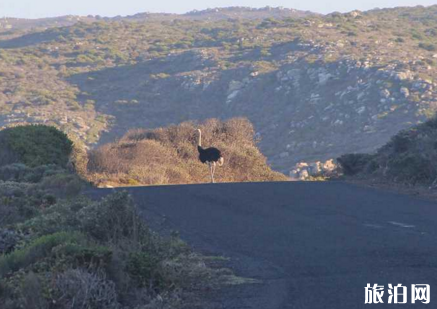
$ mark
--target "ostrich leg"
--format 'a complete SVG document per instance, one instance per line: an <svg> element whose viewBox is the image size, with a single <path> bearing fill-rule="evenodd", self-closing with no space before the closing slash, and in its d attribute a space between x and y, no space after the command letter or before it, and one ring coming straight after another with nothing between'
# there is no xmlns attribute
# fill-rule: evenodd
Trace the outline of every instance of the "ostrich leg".
<svg viewBox="0 0 437 309"><path fill-rule="evenodd" d="M213 175L211 162L208 162L209 168L210 169L211 183L214 183L214 180Z"/></svg>
<svg viewBox="0 0 437 309"><path fill-rule="evenodd" d="M215 183L214 177L216 166L216 162L213 162L212 165L212 182Z"/></svg>

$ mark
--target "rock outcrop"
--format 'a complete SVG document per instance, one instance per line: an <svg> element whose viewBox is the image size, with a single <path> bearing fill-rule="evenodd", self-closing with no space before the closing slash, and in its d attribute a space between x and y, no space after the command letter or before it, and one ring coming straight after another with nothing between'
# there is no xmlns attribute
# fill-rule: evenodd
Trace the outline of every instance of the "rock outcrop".
<svg viewBox="0 0 437 309"><path fill-rule="evenodd" d="M303 162L297 163L293 169L289 173L290 178L293 180L310 180L317 177L331 177L336 173L338 166L334 158L323 162L318 161L310 163Z"/></svg>

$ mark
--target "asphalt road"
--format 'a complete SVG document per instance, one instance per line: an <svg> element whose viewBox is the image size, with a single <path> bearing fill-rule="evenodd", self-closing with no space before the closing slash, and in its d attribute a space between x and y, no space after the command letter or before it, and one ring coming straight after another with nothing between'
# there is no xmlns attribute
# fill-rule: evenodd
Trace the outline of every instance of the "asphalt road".
<svg viewBox="0 0 437 309"><path fill-rule="evenodd" d="M309 309L329 308L336 309L369 308L416 308L420 307L437 308L437 203L413 197L337 182L289 182L281 183L208 184L199 185L128 188L146 217L157 229L179 231L183 239L196 249L207 254L229 257L233 268L238 275L262 280L260 284L229 287L217 294L208 296L214 308L239 309L249 308L268 309L302 308ZM431 288L431 302L427 306L421 303L411 304L411 284L429 284ZM365 287L368 283L384 285L385 291L383 298L385 304L365 304ZM407 304L388 304L388 283L395 285L400 284L408 287ZM111 190L100 190L97 194L105 194Z"/></svg>

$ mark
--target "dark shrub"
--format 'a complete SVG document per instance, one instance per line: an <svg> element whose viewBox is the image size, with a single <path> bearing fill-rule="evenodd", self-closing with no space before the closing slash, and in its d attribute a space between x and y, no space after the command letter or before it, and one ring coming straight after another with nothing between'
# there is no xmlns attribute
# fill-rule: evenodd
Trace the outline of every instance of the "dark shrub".
<svg viewBox="0 0 437 309"><path fill-rule="evenodd" d="M22 163L31 167L53 164L64 167L67 165L72 149L72 142L68 139L67 135L54 127L42 125L30 125L28 126L21 126L5 129L0 132L0 144L1 152L5 155L0 155L0 158L4 158L4 162L0 162L0 166L15 163Z"/></svg>
<svg viewBox="0 0 437 309"><path fill-rule="evenodd" d="M419 47L428 51L436 51L437 49L436 45L429 43L419 43Z"/></svg>
<svg viewBox="0 0 437 309"><path fill-rule="evenodd" d="M387 144L383 146L373 155L365 154L345 155L340 158L339 161L346 175L353 175L360 174L360 176L370 175L394 182L410 185L435 185L437 181L437 118L432 118L426 122L415 126L409 129L401 131L392 138Z"/></svg>
<svg viewBox="0 0 437 309"><path fill-rule="evenodd" d="M366 166L372 161L373 157L372 155L366 154L347 154L338 158L337 160L343 170L343 171L345 175L352 176L357 174L365 170Z"/></svg>
<svg viewBox="0 0 437 309"><path fill-rule="evenodd" d="M33 168L21 163L16 163L14 164L8 165L0 167L0 180L7 181L23 182L27 182L36 183L41 181L44 177L64 172L59 166L53 165L44 165L38 166Z"/></svg>
<svg viewBox="0 0 437 309"><path fill-rule="evenodd" d="M421 183L428 183L434 180L436 173L435 168L430 160L421 156L417 154L406 154L397 157L389 161L388 170L390 175L397 178L396 180L412 184Z"/></svg>
<svg viewBox="0 0 437 309"><path fill-rule="evenodd" d="M80 210L78 216L80 220L84 233L88 234L100 241L109 242L116 244L120 242L123 239L130 239L133 241L138 240L141 227L141 223L138 216L135 206L131 198L127 192L117 192L105 198L100 202L92 204Z"/></svg>
<svg viewBox="0 0 437 309"><path fill-rule="evenodd" d="M407 152L410 146L411 140L407 133L408 132L401 132L392 138L393 148L394 146L394 151L398 153L402 153Z"/></svg>
<svg viewBox="0 0 437 309"><path fill-rule="evenodd" d="M127 262L126 269L130 275L136 282L138 286L143 287L147 287L152 286L158 288L163 285L163 278L159 271L159 259L155 256L141 252L130 254Z"/></svg>
<svg viewBox="0 0 437 309"><path fill-rule="evenodd" d="M37 215L46 201L45 192L39 190L35 184L8 182L0 182L0 226L8 224L12 224L23 221Z"/></svg>

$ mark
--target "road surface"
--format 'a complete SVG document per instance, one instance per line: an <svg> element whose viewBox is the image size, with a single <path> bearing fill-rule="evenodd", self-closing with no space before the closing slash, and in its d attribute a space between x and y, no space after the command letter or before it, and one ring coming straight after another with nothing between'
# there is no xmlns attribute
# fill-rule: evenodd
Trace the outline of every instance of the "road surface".
<svg viewBox="0 0 437 309"><path fill-rule="evenodd" d="M263 283L226 288L218 295L209 296L214 308L239 309L276 309L299 308L311 309L394 308L416 308L420 307L437 308L437 203L413 197L337 182L285 182L277 183L207 184L201 185L138 187L127 189L133 196L144 215L157 229L178 230L182 238L197 250L206 254L228 257L237 275L258 279ZM411 304L411 284L429 284L431 288L431 302L427 306L417 301L415 305ZM407 304L388 304L388 284L408 286ZM365 288L368 283L383 285L385 292L382 298L385 304L365 304ZM96 190L95 195L104 195L112 190Z"/></svg>

